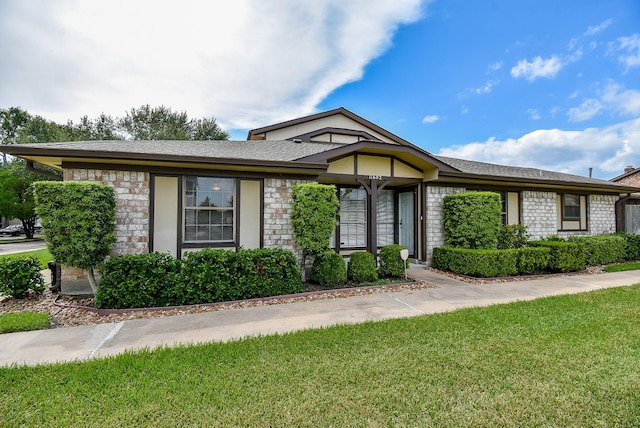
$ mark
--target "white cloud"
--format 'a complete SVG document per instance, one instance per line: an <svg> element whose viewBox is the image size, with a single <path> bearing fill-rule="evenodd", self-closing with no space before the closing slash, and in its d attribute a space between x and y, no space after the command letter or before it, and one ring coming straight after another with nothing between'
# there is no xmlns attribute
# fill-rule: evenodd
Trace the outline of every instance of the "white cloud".
<svg viewBox="0 0 640 428"><path fill-rule="evenodd" d="M415 21L421 17L421 0L399 0L392 3L384 0L319 0L315 2L242 0L220 2L149 0L131 1L127 0L93 1L4 0L0 17L0 99L1 107L17 105L56 121L77 120L83 115L95 116L102 112L120 116L128 109L145 104L170 106L173 110L184 110L194 117L214 115L225 128L251 128L313 112L318 103L338 87L361 78L367 64L391 46L393 36L398 26Z"/></svg>
<svg viewBox="0 0 640 428"><path fill-rule="evenodd" d="M440 117L437 115L428 115L423 118L422 123L429 124L435 123L436 122L440 120Z"/></svg>
<svg viewBox="0 0 640 428"><path fill-rule="evenodd" d="M500 83L500 79L493 79L486 82L483 86L476 88L471 89L471 92L473 92L479 95L490 93L493 89L494 87Z"/></svg>
<svg viewBox="0 0 640 428"><path fill-rule="evenodd" d="M584 34L586 36L591 36L599 33L603 31L611 25L612 21L612 19L608 19L596 26L589 26L587 30Z"/></svg>
<svg viewBox="0 0 640 428"><path fill-rule="evenodd" d="M625 165L640 165L640 118L627 121L601 128L588 128L576 131L553 129L533 131L521 137L502 140L491 138L486 141L442 149L440 155L507 165L538 168L581 175L588 175L588 167L594 167L594 176L606 179L622 174Z"/></svg>
<svg viewBox="0 0 640 428"><path fill-rule="evenodd" d="M640 66L640 34L634 34L631 36L625 37L621 37L617 39L619 45L618 49L625 52L618 57L619 61L626 65L627 69L635 67Z"/></svg>
<svg viewBox="0 0 640 428"><path fill-rule="evenodd" d="M528 109L527 112L528 113L531 120L540 120L541 118L541 117L537 109L531 108L532 109Z"/></svg>
<svg viewBox="0 0 640 428"><path fill-rule="evenodd" d="M489 71L490 71L494 72L499 70L503 67L503 63L502 61L498 61L489 65Z"/></svg>
<svg viewBox="0 0 640 428"><path fill-rule="evenodd" d="M555 55L548 59L544 59L539 56L534 58L531 62L524 60L520 60L511 70L512 77L517 78L523 77L524 78L531 82L541 77L550 79L555 77L559 71L563 68L564 65L560 58Z"/></svg>
<svg viewBox="0 0 640 428"><path fill-rule="evenodd" d="M591 98L584 101L580 106L569 109L568 114L569 120L573 122L578 122L588 120L592 118L598 114L604 107L602 103L596 99Z"/></svg>

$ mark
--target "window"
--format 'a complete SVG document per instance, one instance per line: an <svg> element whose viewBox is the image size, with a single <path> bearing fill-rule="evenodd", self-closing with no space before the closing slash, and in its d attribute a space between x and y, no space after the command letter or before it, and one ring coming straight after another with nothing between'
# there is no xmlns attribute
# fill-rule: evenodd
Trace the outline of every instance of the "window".
<svg viewBox="0 0 640 428"><path fill-rule="evenodd" d="M579 220L581 211L580 206L580 196L575 194L563 194L563 219L568 220Z"/></svg>
<svg viewBox="0 0 640 428"><path fill-rule="evenodd" d="M574 194L557 194L558 229L561 230L571 231L586 230L588 229L587 222L587 196Z"/></svg>
<svg viewBox="0 0 640 428"><path fill-rule="evenodd" d="M185 176L184 181L184 233L183 238L184 242L235 242L235 179L207 177Z"/></svg>
<svg viewBox="0 0 640 428"><path fill-rule="evenodd" d="M355 247L365 247L367 244L367 230L366 226L367 222L367 194L365 190L361 188L340 188L340 247L344 247L348 248Z"/></svg>

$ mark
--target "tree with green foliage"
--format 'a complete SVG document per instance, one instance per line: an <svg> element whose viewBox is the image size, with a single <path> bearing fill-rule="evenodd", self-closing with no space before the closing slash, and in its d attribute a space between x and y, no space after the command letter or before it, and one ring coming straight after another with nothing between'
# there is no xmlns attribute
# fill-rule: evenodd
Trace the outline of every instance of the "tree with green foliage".
<svg viewBox="0 0 640 428"><path fill-rule="evenodd" d="M115 192L113 188L106 185L89 182L41 182L34 183L37 207L36 211L41 220L44 235L47 242L47 246L57 263L86 270L92 290L95 294L97 289L94 270L104 262L116 240L115 229Z"/></svg>
<svg viewBox="0 0 640 428"><path fill-rule="evenodd" d="M324 185L316 183L306 183L292 187L292 205L291 220L297 244L303 251L303 257L302 264L304 269L307 257L321 254L330 249L330 239L337 225L337 219L339 204L336 193L336 188L332 185Z"/></svg>
<svg viewBox="0 0 640 428"><path fill-rule="evenodd" d="M215 118L194 120L189 118L186 112L175 112L166 106L152 107L148 104L137 108L132 108L118 123L119 128L129 139L138 140L223 140L229 138L229 134L221 129L216 123Z"/></svg>
<svg viewBox="0 0 640 428"><path fill-rule="evenodd" d="M7 109L0 109L0 143L3 145L15 144L17 142L18 132L26 123L30 116L26 111L18 107L11 107ZM3 165L8 163L7 155L3 152Z"/></svg>
<svg viewBox="0 0 640 428"><path fill-rule="evenodd" d="M35 208L36 205L32 185L34 182L43 180L42 176L36 173L29 171L26 167L26 162L22 160L14 160L0 167L0 216L10 219L17 219L21 221L26 237L29 239L33 238L35 230L35 226L37 218Z"/></svg>

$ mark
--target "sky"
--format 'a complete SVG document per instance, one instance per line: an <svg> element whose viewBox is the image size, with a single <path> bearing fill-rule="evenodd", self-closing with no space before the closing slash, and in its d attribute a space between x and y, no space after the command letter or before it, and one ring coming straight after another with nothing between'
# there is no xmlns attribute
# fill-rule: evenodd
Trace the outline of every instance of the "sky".
<svg viewBox="0 0 640 428"><path fill-rule="evenodd" d="M580 175L608 179L621 175L626 166L640 167L640 0L321 0L307 1L285 0L178 0L0 0L0 108L16 106L59 123L105 114L121 117L132 108L147 104L187 112L192 118L213 117L235 139L245 139L248 130L342 106L434 154L508 165L540 168Z"/></svg>

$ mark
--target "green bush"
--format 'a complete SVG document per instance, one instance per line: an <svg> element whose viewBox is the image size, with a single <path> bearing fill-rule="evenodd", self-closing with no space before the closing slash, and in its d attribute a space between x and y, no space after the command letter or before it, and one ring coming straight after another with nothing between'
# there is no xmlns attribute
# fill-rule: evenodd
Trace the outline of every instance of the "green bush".
<svg viewBox="0 0 640 428"><path fill-rule="evenodd" d="M341 255L334 251L330 250L316 256L313 263L311 273L311 281L318 283L324 286L336 287L347 282L347 270L345 261Z"/></svg>
<svg viewBox="0 0 640 428"><path fill-rule="evenodd" d="M533 274L542 272L548 269L551 249L547 247L527 247L523 248L519 248L517 254L517 266L518 274Z"/></svg>
<svg viewBox="0 0 640 428"><path fill-rule="evenodd" d="M25 331L39 330L48 328L50 324L50 316L48 313L32 312L12 312L10 313L0 314L0 333L7 333Z"/></svg>
<svg viewBox="0 0 640 428"><path fill-rule="evenodd" d="M570 237L569 241L577 243L584 246L586 257L586 264L590 266L607 264L625 261L627 254L627 240L621 236L613 235L601 235L599 236L578 236Z"/></svg>
<svg viewBox="0 0 640 428"><path fill-rule="evenodd" d="M498 236L498 249L502 249L525 248L530 237L525 226L517 224L518 225L506 225L501 227Z"/></svg>
<svg viewBox="0 0 640 428"><path fill-rule="evenodd" d="M303 251L303 257L320 254L330 249L330 239L336 227L339 202L336 193L336 187L332 185L326 185L315 183L304 183L292 187L292 205L291 220L297 244Z"/></svg>
<svg viewBox="0 0 640 428"><path fill-rule="evenodd" d="M273 249L239 249L236 253L237 257L235 263L238 268L236 276L236 284L240 288L239 299L244 299L297 293L302 291L301 273L297 263L297 259L292 251L277 248Z"/></svg>
<svg viewBox="0 0 640 428"><path fill-rule="evenodd" d="M376 261L371 253L364 251L351 253L347 269L347 275L349 279L359 283L370 282L376 281L378 277L376 269Z"/></svg>
<svg viewBox="0 0 640 428"><path fill-rule="evenodd" d="M626 243L626 255L625 260L629 261L633 261L640 260L640 234L636 234L618 233L617 235L625 239Z"/></svg>
<svg viewBox="0 0 640 428"><path fill-rule="evenodd" d="M475 277L498 277L518 274L518 250L514 249L502 250L486 250L468 249L452 247L435 247L433 253L433 266L438 269Z"/></svg>
<svg viewBox="0 0 640 428"><path fill-rule="evenodd" d="M406 249L402 245L394 244L382 247L379 253L379 257L380 265L378 271L380 277L404 277L405 273L405 262L400 255L400 251Z"/></svg>
<svg viewBox="0 0 640 428"><path fill-rule="evenodd" d="M447 246L471 249L496 249L501 225L501 204L499 194L492 192L467 192L444 196L443 217L445 241Z"/></svg>
<svg viewBox="0 0 640 428"><path fill-rule="evenodd" d="M188 253L183 260L178 260L167 254L157 253L113 257L104 264L101 270L103 276L96 298L96 308L108 308L161 307L179 305L209 303L295 293L302 291L302 285L295 255L291 251L279 249L256 249L248 250L238 249L238 251L205 249L197 252Z"/></svg>
<svg viewBox="0 0 640 428"><path fill-rule="evenodd" d="M98 292L93 270L101 265L108 255L111 247L116 242L115 227L115 192L113 188L106 185L90 182L34 182L37 206L36 210L41 222L48 249L57 263L87 270L93 293Z"/></svg>
<svg viewBox="0 0 640 428"><path fill-rule="evenodd" d="M100 269L102 277L98 291L95 296L95 304L97 308L114 308L159 307L177 305L183 303L175 291L183 288L180 279L181 261L174 258L168 254L156 253L117 256L109 258Z"/></svg>
<svg viewBox="0 0 640 428"><path fill-rule="evenodd" d="M233 251L222 249L203 249L198 251L186 253L182 261L181 280L177 282L181 286L176 288L174 299L182 304L195 304L205 302L213 302L229 300L236 300L240 298L240 288L236 286L237 268L236 264L237 254Z"/></svg>
<svg viewBox="0 0 640 428"><path fill-rule="evenodd" d="M541 247L546 247L550 248L549 263L548 270L560 272L566 272L579 271L585 269L586 265L585 247L574 242L559 241L553 240L543 240L541 241L533 241L529 243L530 246Z"/></svg>
<svg viewBox="0 0 640 428"><path fill-rule="evenodd" d="M22 298L30 291L38 294L44 292L44 279L41 273L41 269L40 262L37 258L28 256L17 256L13 257L4 257L0 258L0 294L11 296L15 298Z"/></svg>

